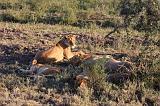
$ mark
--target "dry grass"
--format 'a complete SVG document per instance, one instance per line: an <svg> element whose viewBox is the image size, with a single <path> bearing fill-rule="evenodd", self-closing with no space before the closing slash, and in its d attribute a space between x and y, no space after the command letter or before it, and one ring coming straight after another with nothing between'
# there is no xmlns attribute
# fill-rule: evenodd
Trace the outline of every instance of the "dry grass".
<svg viewBox="0 0 160 106"><path fill-rule="evenodd" d="M7 23L1 22L0 25L0 86L0 104L7 105L36 105L38 106L43 104L45 105L50 104L54 105L89 106L109 105L110 106L123 105L127 105L132 106L146 104L150 106L160 104L160 92L159 94L160 86L160 73L159 69L160 63L160 49L158 45L159 37L158 35L150 36L146 41L147 43L144 42L144 38L145 34L134 31L130 29L130 35L127 35L124 29L120 29L120 33L115 33L110 36L117 39L115 44L105 44L104 39L97 40L97 36L99 35L102 37L109 33L112 29L111 28L105 29L98 28L98 27L93 25L93 27L89 28L83 28L81 29L76 27L60 25L31 24L27 24ZM84 51L89 51L94 52L103 50L103 52L110 53L115 53L119 52L128 54L128 60L132 61L134 69L133 72L135 76L132 81L128 81L123 84L117 85L110 82L104 82L103 89L91 87L83 90L78 88L73 89L73 85L72 78L69 80L65 80L71 77L71 73L76 75L77 73L81 72L81 67L75 67L71 65L67 67L65 72L61 74L56 75L51 77L40 76L36 78L30 76L21 75L17 73L19 68L25 68L27 67L37 51L40 49L45 49L54 44L60 39L60 36L54 33L67 33L69 32L76 33L89 36L86 41L86 36L83 35L84 41L79 40L80 46ZM95 40L90 40L92 36ZM125 58L120 58L121 61Z"/></svg>

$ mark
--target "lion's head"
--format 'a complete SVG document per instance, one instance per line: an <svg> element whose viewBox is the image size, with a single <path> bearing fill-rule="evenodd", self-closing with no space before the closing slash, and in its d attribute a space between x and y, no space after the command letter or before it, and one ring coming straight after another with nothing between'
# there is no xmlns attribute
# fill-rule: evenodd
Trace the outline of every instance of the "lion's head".
<svg viewBox="0 0 160 106"><path fill-rule="evenodd" d="M67 47L75 48L76 46L76 36L74 35L66 35L61 42L62 43Z"/></svg>

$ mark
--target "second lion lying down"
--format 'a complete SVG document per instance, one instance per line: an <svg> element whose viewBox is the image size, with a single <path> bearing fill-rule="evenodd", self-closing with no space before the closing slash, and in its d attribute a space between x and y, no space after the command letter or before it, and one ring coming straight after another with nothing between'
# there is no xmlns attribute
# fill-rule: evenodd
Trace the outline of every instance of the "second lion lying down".
<svg viewBox="0 0 160 106"><path fill-rule="evenodd" d="M34 74L39 75L48 75L56 73L60 73L61 71L61 69L57 67L54 67L50 65L36 64L34 65L32 65L29 70L20 69L22 72L28 75L36 75Z"/></svg>

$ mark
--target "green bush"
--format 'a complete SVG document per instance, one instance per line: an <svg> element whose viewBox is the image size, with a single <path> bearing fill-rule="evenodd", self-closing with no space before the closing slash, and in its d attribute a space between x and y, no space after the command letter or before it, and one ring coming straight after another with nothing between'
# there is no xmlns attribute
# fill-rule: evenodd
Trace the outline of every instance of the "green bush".
<svg viewBox="0 0 160 106"><path fill-rule="evenodd" d="M85 22L82 20L87 20L89 16L97 12L100 13L102 12L103 14L106 13L106 14L111 13L111 14L114 13L116 1L115 3L114 0L107 1L99 0L101 1L93 0L50 0L13 0L15 1L9 0L0 0L1 1L3 1L0 4L0 10L5 9L8 14L8 10L10 15L14 17L19 21L17 22L40 22L52 24L60 23L63 24L70 24L72 25L76 23L80 23L81 24ZM84 11L85 11L86 16L83 15ZM86 25L82 25L80 26L84 26ZM113 8L110 7L114 6L113 7ZM12 10L13 12L13 13L11 12ZM87 22L84 23L87 24ZM10 21L12 20L7 20Z"/></svg>
<svg viewBox="0 0 160 106"><path fill-rule="evenodd" d="M0 0L0 11L4 11L5 9L5 14L1 15L1 21L13 21L27 23L27 22L31 22L35 23L40 22L52 24L65 24L74 25L82 27L90 26L90 24L97 23L101 23L96 25L101 25L107 27L113 27L117 24L119 20L115 18L115 21L113 18L113 21L108 19L100 19L102 22L99 21L99 17L106 15L106 16L111 15L118 16L118 12L120 12L120 15L124 15L125 16L124 23L128 26L130 25L135 29L139 31L151 32L155 32L159 30L160 30L160 23L159 8L160 10L159 2L156 0L144 0L146 1L138 0L122 0L120 1L114 0L64 0ZM89 20L93 15L94 19Z"/></svg>
<svg viewBox="0 0 160 106"><path fill-rule="evenodd" d="M12 7L11 3L0 3L0 9L2 10L7 9L11 9Z"/></svg>
<svg viewBox="0 0 160 106"><path fill-rule="evenodd" d="M75 10L71 8L66 8L68 9L64 11L64 15L65 14L62 19L64 23L71 24L75 23L76 21L77 23L77 18L75 13L77 13L73 11Z"/></svg>
<svg viewBox="0 0 160 106"><path fill-rule="evenodd" d="M78 8L79 7L81 9L86 10L90 8L94 8L96 4L96 0L78 0L79 2Z"/></svg>
<svg viewBox="0 0 160 106"><path fill-rule="evenodd" d="M135 29L139 31L152 32L158 31L160 28L160 17L159 19L160 15L159 13L160 7L160 5L158 1L156 0L148 0L144 1L140 0L122 0L122 2L120 4L120 15L124 15L126 17L125 20L125 24L129 26L130 25Z"/></svg>
<svg viewBox="0 0 160 106"><path fill-rule="evenodd" d="M106 79L105 66L104 66L107 59L105 58L98 58L100 59L92 60L92 59L87 61L82 64L83 70L88 73L88 76L90 80L90 86L94 88L94 87L97 88L104 88L105 82L106 84Z"/></svg>
<svg viewBox="0 0 160 106"><path fill-rule="evenodd" d="M0 13L0 21L5 21L12 22L16 22L17 20L15 17L10 14L6 13L2 13L1 15Z"/></svg>

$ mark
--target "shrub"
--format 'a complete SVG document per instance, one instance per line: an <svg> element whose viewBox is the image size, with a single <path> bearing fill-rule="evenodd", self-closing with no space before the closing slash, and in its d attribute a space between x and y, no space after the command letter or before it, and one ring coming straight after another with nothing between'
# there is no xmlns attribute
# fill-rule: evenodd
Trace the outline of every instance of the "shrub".
<svg viewBox="0 0 160 106"><path fill-rule="evenodd" d="M47 6L48 6L48 7L43 15L42 20L47 23L54 24L58 23L65 24L72 24L76 22L77 20L77 15L76 17L77 9L77 5L75 0L71 0L70 2L62 0L54 2L53 2L49 5L45 5Z"/></svg>
<svg viewBox="0 0 160 106"><path fill-rule="evenodd" d="M16 22L17 20L15 17L10 14L6 13L2 13L1 15L0 13L0 21L5 21L12 22Z"/></svg>
<svg viewBox="0 0 160 106"><path fill-rule="evenodd" d="M72 24L76 22L77 22L77 18L75 13L77 12L73 11L75 10L71 8L67 8L64 12L65 15L64 15L62 19L64 23L71 24Z"/></svg>
<svg viewBox="0 0 160 106"><path fill-rule="evenodd" d="M2 10L7 9L11 9L12 7L11 3L0 3L0 9Z"/></svg>
<svg viewBox="0 0 160 106"><path fill-rule="evenodd" d="M160 7L159 2L156 0L149 0L145 1L139 0L122 0L120 4L120 15L124 15L125 16L125 20L124 20L126 25L128 26L130 25L135 29L139 31L152 32L158 31L159 29L160 15L159 11Z"/></svg>
<svg viewBox="0 0 160 106"><path fill-rule="evenodd" d="M58 24L56 23L75 25L83 27L89 26L91 23L87 21L88 17L95 14L95 13L108 14L113 14L117 13L115 11L114 13L117 2L115 2L115 0L106 1L102 0L99 1L95 0L67 0L69 1L63 0L12 0L2 0L2 3L0 3L0 9L5 9L8 14L8 12L8 11L14 11L14 13L9 12L9 16L10 15L14 17L19 21L16 22L25 22L23 23L31 22L35 22L33 23L40 22L52 24ZM85 15L83 14L84 12L85 14Z"/></svg>
<svg viewBox="0 0 160 106"><path fill-rule="evenodd" d="M96 0L77 0L79 1L79 5L78 5L80 9L86 10L90 8L94 8L96 3Z"/></svg>
<svg viewBox="0 0 160 106"><path fill-rule="evenodd" d="M106 61L106 58L98 58L100 59L92 60L92 59L87 61L82 64L83 70L87 72L90 80L90 86L94 88L100 89L101 87L103 90L106 80L106 76L105 69L104 65Z"/></svg>

